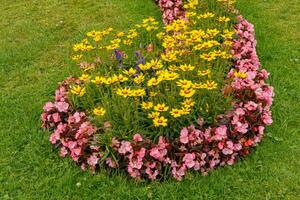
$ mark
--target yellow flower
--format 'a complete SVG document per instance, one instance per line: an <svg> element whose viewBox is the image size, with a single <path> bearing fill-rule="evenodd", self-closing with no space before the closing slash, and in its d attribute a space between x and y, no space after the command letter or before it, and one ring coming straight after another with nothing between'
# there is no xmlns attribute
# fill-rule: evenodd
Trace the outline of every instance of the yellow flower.
<svg viewBox="0 0 300 200"><path fill-rule="evenodd" d="M140 76L134 78L133 80L136 84L140 84L144 81L145 77L143 74L138 75Z"/></svg>
<svg viewBox="0 0 300 200"><path fill-rule="evenodd" d="M157 118L161 115L160 114L159 112L152 112L148 114L148 118L152 119Z"/></svg>
<svg viewBox="0 0 300 200"><path fill-rule="evenodd" d="M103 116L106 112L106 110L105 109L101 107L98 107L93 109L93 113L98 116Z"/></svg>
<svg viewBox="0 0 300 200"><path fill-rule="evenodd" d="M205 76L210 74L211 72L211 70L209 69L206 70L198 71L198 75L201 76Z"/></svg>
<svg viewBox="0 0 300 200"><path fill-rule="evenodd" d="M130 70L123 70L123 73L129 76L131 76L137 73L137 70L133 68L128 69Z"/></svg>
<svg viewBox="0 0 300 200"><path fill-rule="evenodd" d="M205 54L201 54L200 57L201 58L209 62L216 59L216 56L210 53L203 53Z"/></svg>
<svg viewBox="0 0 300 200"><path fill-rule="evenodd" d="M181 109L182 115L186 115L190 114L191 110L190 108L186 107L185 107Z"/></svg>
<svg viewBox="0 0 300 200"><path fill-rule="evenodd" d="M221 17L219 17L218 20L219 22L224 23L231 21L229 20L231 19L225 16Z"/></svg>
<svg viewBox="0 0 300 200"><path fill-rule="evenodd" d="M184 79L182 79L176 82L177 86L184 88L189 88L193 86L193 83L191 81Z"/></svg>
<svg viewBox="0 0 300 200"><path fill-rule="evenodd" d="M96 84L97 85L103 84L105 80L103 77L96 76L92 81L91 79L91 82Z"/></svg>
<svg viewBox="0 0 300 200"><path fill-rule="evenodd" d="M190 98L191 97L195 94L196 90L192 89L184 88L180 90L180 96L182 96L186 98Z"/></svg>
<svg viewBox="0 0 300 200"><path fill-rule="evenodd" d="M146 94L145 90L143 89L135 89L137 90L133 90L131 91L131 95L129 96L140 97L147 95Z"/></svg>
<svg viewBox="0 0 300 200"><path fill-rule="evenodd" d="M116 32L116 37L121 37L125 35L125 33L123 32L118 32L117 34Z"/></svg>
<svg viewBox="0 0 300 200"><path fill-rule="evenodd" d="M217 83L213 81L209 80L206 80L208 81L204 84L206 84L206 88L209 90L216 89L217 87Z"/></svg>
<svg viewBox="0 0 300 200"><path fill-rule="evenodd" d="M123 76L122 74L118 74L120 75L114 75L112 78L114 83L115 82L124 82L128 80L128 78Z"/></svg>
<svg viewBox="0 0 300 200"><path fill-rule="evenodd" d="M174 80L178 78L179 78L179 74L174 72L170 72L172 73L168 73L164 74L164 80L168 80L169 81Z"/></svg>
<svg viewBox="0 0 300 200"><path fill-rule="evenodd" d="M81 77L79 77L80 80L85 82L89 80L90 76L87 74L82 74Z"/></svg>
<svg viewBox="0 0 300 200"><path fill-rule="evenodd" d="M182 105L186 108L189 108L194 106L195 104L195 102L191 99L186 99L186 101L185 99L183 103L182 101Z"/></svg>
<svg viewBox="0 0 300 200"><path fill-rule="evenodd" d="M184 64L185 65L180 65L179 68L183 71L191 71L195 69L195 67L190 65Z"/></svg>
<svg viewBox="0 0 300 200"><path fill-rule="evenodd" d="M198 19L202 19L211 18L215 16L215 14L210 12L205 12L207 13L202 14L197 17Z"/></svg>
<svg viewBox="0 0 300 200"><path fill-rule="evenodd" d="M132 92L131 89L127 88L122 88L124 89L120 88L118 90L117 88L116 94L121 96L126 97L130 96Z"/></svg>
<svg viewBox="0 0 300 200"><path fill-rule="evenodd" d="M155 127L162 126L164 127L167 126L167 121L168 121L165 117L161 116L161 117L154 118L153 121Z"/></svg>
<svg viewBox="0 0 300 200"><path fill-rule="evenodd" d="M151 66L150 65L146 63L147 64L140 64L138 67L143 71L145 71L151 69Z"/></svg>
<svg viewBox="0 0 300 200"><path fill-rule="evenodd" d="M167 107L164 103L162 104L157 104L154 108L154 110L161 112L167 111L169 109L168 105Z"/></svg>
<svg viewBox="0 0 300 200"><path fill-rule="evenodd" d="M162 68L163 66L162 62L159 60L152 60L149 62L149 66L150 65L152 69L157 70Z"/></svg>
<svg viewBox="0 0 300 200"><path fill-rule="evenodd" d="M153 103L151 102L142 102L142 108L146 110L151 109L153 107Z"/></svg>
<svg viewBox="0 0 300 200"><path fill-rule="evenodd" d="M157 78L159 79L155 78L152 78L148 80L147 85L149 87L153 86L157 86L161 81L161 79Z"/></svg>
<svg viewBox="0 0 300 200"><path fill-rule="evenodd" d="M77 95L81 97L86 93L86 91L85 87L82 87L78 85L77 86L73 86L71 89L71 93Z"/></svg>
<svg viewBox="0 0 300 200"><path fill-rule="evenodd" d="M171 109L173 110L169 113L175 118L177 118L181 116L182 114L182 110L178 109Z"/></svg>
<svg viewBox="0 0 300 200"><path fill-rule="evenodd" d="M114 80L113 79L109 77L110 78L106 78L106 80L104 77L104 82L106 85L110 85L114 83Z"/></svg>

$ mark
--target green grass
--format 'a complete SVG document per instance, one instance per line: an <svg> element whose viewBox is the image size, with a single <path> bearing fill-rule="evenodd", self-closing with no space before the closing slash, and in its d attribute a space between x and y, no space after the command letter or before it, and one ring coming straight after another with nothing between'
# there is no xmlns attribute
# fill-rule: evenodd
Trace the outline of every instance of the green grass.
<svg viewBox="0 0 300 200"><path fill-rule="evenodd" d="M96 28L112 27L123 29L147 15L159 16L159 12L151 0L103 0L99 1L85 0L46 0L42 1L34 0L1 0L0 15L0 109L0 199L190 199L300 199L300 134L300 85L300 48L299 44L300 36L300 5L298 0L239 0L238 7L247 19L255 25L258 42L258 50L263 66L271 72L270 82L275 88L276 96L273 108L274 124L267 129L267 136L261 144L250 156L233 166L219 169L205 177L195 173L191 174L181 182L172 181L147 183L139 183L122 175L110 177L104 172L93 175L88 172L83 173L70 159L61 159L48 141L48 135L39 128L40 124L39 118L43 103L51 98L57 83L73 71L69 61L69 47L87 31Z"/></svg>

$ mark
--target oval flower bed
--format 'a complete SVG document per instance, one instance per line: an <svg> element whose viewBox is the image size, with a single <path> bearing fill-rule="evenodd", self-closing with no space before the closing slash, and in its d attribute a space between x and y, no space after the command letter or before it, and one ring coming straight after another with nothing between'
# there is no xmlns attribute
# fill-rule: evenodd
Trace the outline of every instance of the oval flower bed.
<svg viewBox="0 0 300 200"><path fill-rule="evenodd" d="M69 77L58 85L54 101L45 104L42 116L43 128L51 130L50 142L59 148L61 157L70 156L84 170L88 168L94 171L100 168L126 170L132 178L153 180L163 178L170 175L178 180L182 179L188 170L200 171L205 174L219 166L231 165L240 158L250 153L251 148L255 147L263 137L265 126L272 123L270 108L273 96L273 88L265 83L269 73L261 68L257 54L253 25L243 18L233 6L233 1L227 0L200 1L196 0L160 0L156 2L163 13L163 25L151 16L125 32L116 32L111 28L101 31L89 31L84 39L73 47L74 53L72 59L79 64L81 71L73 77Z"/></svg>

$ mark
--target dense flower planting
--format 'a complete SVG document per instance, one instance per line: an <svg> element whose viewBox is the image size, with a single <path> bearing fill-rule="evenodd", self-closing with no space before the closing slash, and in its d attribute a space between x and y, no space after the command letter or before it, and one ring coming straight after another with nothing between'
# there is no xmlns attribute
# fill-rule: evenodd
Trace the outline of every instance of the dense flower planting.
<svg viewBox="0 0 300 200"><path fill-rule="evenodd" d="M104 47L113 51L118 64L121 71L125 71L125 75L118 75L115 79L120 86L133 77L136 88L128 87L117 87L113 90L122 101L126 98L134 98L130 101L141 103L141 105L134 104L137 112L143 112L140 110L154 109L154 111L145 114L154 116L150 118L149 126L153 132L158 129L154 137L138 132L134 132L126 136L114 134L114 125L111 121L102 119L111 112L102 106L94 107L94 102L90 112L81 99L89 94L89 88L85 85L88 80L95 84L114 80L113 76L108 78L100 76L91 78L91 74L85 73L78 78L68 78L59 85L55 95L55 101L46 103L42 114L43 128L52 131L50 142L60 149L60 154L63 158L68 155L84 169L89 168L93 171L101 167L108 168L125 169L132 178L153 180L160 179L171 175L178 180L182 179L188 170L200 171L205 174L219 166L231 165L240 158L250 153L251 149L260 142L264 134L265 126L270 125L272 121L270 108L272 104L273 88L265 82L269 75L265 69L260 69L260 65L256 50L256 43L253 25L243 18L232 6L233 1L217 0L218 3L226 4L227 11L236 14L235 33L234 38L228 29L227 36L223 37L221 46L225 46L224 53L232 65L227 70L227 76L224 83L220 83L223 91L217 90L224 98L231 99L231 105L228 110L214 116L212 121L200 112L187 113L191 116L197 116L192 123L184 125L175 121L170 125L168 121L184 115L183 111L189 112L192 108L191 104L197 104L197 100L203 98L203 95L193 99L194 94L189 92L180 94L181 90L190 90L196 94L197 87L182 87L183 83L195 85L193 80L193 71L197 66L186 64L177 65L175 70L172 61L163 60L163 56L172 50L172 46L162 47L160 54L152 55L152 61L146 62L141 52L137 57L135 68L124 68L125 64L122 60L125 53L120 51L120 42L116 41ZM173 0L158 0L158 4L163 12L164 28L169 29L165 35L161 34L159 42L167 38L180 43L188 49L184 37L188 31L175 31L176 28L181 26L185 27L185 23L197 23L197 19L213 18L214 13L206 11L201 14L196 13L200 2L196 0L181 1ZM144 90L149 82L155 84L152 78L160 79L160 74L164 74L159 81L174 81L172 88L179 87L179 96L174 100L176 105L181 97L185 105L181 108L169 108L169 101L165 104L154 101L143 101L150 91ZM151 17L138 26L154 31L159 31L158 23ZM178 135L161 134L161 130L166 131L170 130L161 128L178 123ZM148 68L152 70L147 80L144 87L136 87L139 84L135 82L142 74L146 77ZM92 32L88 33L94 40L113 31L108 29L102 32ZM134 43L134 39L139 32L135 30L130 30L125 41ZM97 66L88 62L81 62L80 66L86 72ZM209 77L200 88L209 91L214 85L206 81L214 81ZM88 43L84 42L74 46L78 49L94 47ZM221 23L226 23L228 17L218 16L217 20ZM171 68L160 71L168 62L172 63ZM196 63L204 62L206 66L211 62L200 58ZM220 55L211 54L207 51L205 59ZM198 44L192 44L192 52L199 54L195 48ZM207 73L214 68L208 68L197 73ZM197 31L198 38L208 33ZM146 45L147 50L154 48L151 43ZM162 61L155 59L157 55L162 55ZM177 78L183 75L183 70L186 80ZM81 55L75 55L75 60L80 59ZM230 44L229 55L226 46ZM154 77L150 76L154 71L156 75ZM219 41L209 38L208 41ZM205 93L208 97L212 93ZM170 110L170 114L164 114ZM164 80L169 78L174 80Z"/></svg>

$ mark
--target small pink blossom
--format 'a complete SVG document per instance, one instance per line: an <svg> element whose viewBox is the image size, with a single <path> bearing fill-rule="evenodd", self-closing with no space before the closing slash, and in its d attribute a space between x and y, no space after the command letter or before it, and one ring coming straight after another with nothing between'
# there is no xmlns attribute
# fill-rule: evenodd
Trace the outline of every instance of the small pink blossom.
<svg viewBox="0 0 300 200"><path fill-rule="evenodd" d="M133 136L133 140L136 142L142 142L143 140L143 139L140 134L136 134Z"/></svg>
<svg viewBox="0 0 300 200"><path fill-rule="evenodd" d="M188 133L188 129L187 128L183 128L180 133L180 142L184 144L187 144L189 141Z"/></svg>
<svg viewBox="0 0 300 200"><path fill-rule="evenodd" d="M126 141L122 141L121 144L120 148L118 150L119 153L122 154L126 154L128 152L132 152L133 150L133 149L130 142Z"/></svg>

